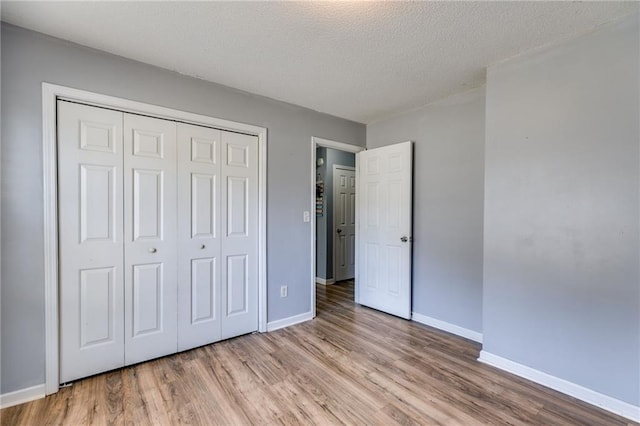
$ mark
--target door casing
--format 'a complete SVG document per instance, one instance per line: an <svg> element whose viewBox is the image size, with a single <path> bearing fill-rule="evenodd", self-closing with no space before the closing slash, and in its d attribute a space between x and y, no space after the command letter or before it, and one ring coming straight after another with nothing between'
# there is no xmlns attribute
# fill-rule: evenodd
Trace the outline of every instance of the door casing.
<svg viewBox="0 0 640 426"><path fill-rule="evenodd" d="M152 116L164 119L211 127L258 136L259 163L258 168L258 329L262 333L267 330L266 281L266 185L267 128L225 120L154 105L53 84L44 82L42 86L43 170L44 220L44 273L45 295L45 391L47 395L57 392L59 388L59 354L58 276L58 255L57 144L57 123L56 103L59 98L95 106L116 109L120 111Z"/></svg>

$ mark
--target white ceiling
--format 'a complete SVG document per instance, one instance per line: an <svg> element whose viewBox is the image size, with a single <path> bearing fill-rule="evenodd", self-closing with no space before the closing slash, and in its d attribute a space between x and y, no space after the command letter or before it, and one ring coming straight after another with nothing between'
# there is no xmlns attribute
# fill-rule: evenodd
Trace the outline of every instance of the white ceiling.
<svg viewBox="0 0 640 426"><path fill-rule="evenodd" d="M4 21L84 45L228 86L364 123L369 123L484 84L486 66L533 48L571 38L638 10L637 2L256 2L10 2L2 1L1 17Z"/></svg>

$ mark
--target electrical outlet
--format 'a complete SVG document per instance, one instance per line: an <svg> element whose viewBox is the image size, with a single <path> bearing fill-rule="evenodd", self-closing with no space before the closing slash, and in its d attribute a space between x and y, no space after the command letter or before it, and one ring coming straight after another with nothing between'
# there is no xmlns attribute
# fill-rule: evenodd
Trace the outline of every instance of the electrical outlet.
<svg viewBox="0 0 640 426"><path fill-rule="evenodd" d="M281 290L280 294L282 298L287 297L288 291L288 286L284 285L282 287L281 285Z"/></svg>

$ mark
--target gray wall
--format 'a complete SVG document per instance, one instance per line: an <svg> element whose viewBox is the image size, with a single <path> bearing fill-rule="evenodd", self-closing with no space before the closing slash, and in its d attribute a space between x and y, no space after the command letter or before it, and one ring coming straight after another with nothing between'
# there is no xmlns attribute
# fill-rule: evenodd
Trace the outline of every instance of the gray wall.
<svg viewBox="0 0 640 426"><path fill-rule="evenodd" d="M302 212L309 209L311 183L309 179L310 137L315 136L364 146L366 133L364 125L336 118L299 107L252 95L83 47L3 24L2 29L1 87L2 151L2 200L1 329L2 393L44 383L43 206L41 105L41 85L43 81L216 117L263 126L268 129L267 216L268 320L273 321L309 311L311 296L308 278L310 274L309 223L302 222ZM289 286L288 298L279 298L279 287L285 284Z"/></svg>
<svg viewBox="0 0 640 426"><path fill-rule="evenodd" d="M632 404L640 405L640 320L639 233L640 149L639 24L636 15L615 25L556 47L519 57L490 68L487 75L484 264L484 350Z"/></svg>
<svg viewBox="0 0 640 426"><path fill-rule="evenodd" d="M414 142L413 261L413 295L412 308L414 312L478 332L482 332L482 268L484 145L484 89L477 89L427 106L423 108L367 126L367 147L373 148L410 140Z"/></svg>
<svg viewBox="0 0 640 426"><path fill-rule="evenodd" d="M324 216L318 218L317 233L324 232L325 236L319 236L318 241L324 241L324 246L319 249L316 257L318 265L323 264L320 270L321 266L317 266L317 272L324 272L324 275L316 275L321 278L333 278L333 240L334 236L333 227L333 166L338 165L355 167L355 154L341 151L329 148L320 147L319 152L325 160L323 165L317 169L325 185L323 205L324 203Z"/></svg>

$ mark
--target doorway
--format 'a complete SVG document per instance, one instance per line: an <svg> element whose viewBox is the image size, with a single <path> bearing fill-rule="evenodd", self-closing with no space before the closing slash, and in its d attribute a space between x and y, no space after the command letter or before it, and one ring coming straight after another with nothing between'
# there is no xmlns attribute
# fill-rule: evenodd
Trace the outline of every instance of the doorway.
<svg viewBox="0 0 640 426"><path fill-rule="evenodd" d="M355 281L355 246L356 242L355 203L355 195L357 191L356 168L356 153L365 149L361 147L313 137L312 142L312 160L311 164L312 178L312 246L311 285L313 316L316 316L316 285L332 285L339 281Z"/></svg>
<svg viewBox="0 0 640 426"><path fill-rule="evenodd" d="M316 317L316 288L317 254L316 223L320 213L319 208L325 204L318 199L326 190L326 186L318 188L318 167L325 161L319 161L317 148L322 147L358 154L355 159L355 183L357 198L355 213L355 236L356 246L353 287L355 303L407 319L411 318L412 227L413 161L413 143L409 141L367 150L361 147L312 137L311 156L311 207L317 211L311 217L311 296L312 316ZM323 286L319 284L318 291Z"/></svg>

